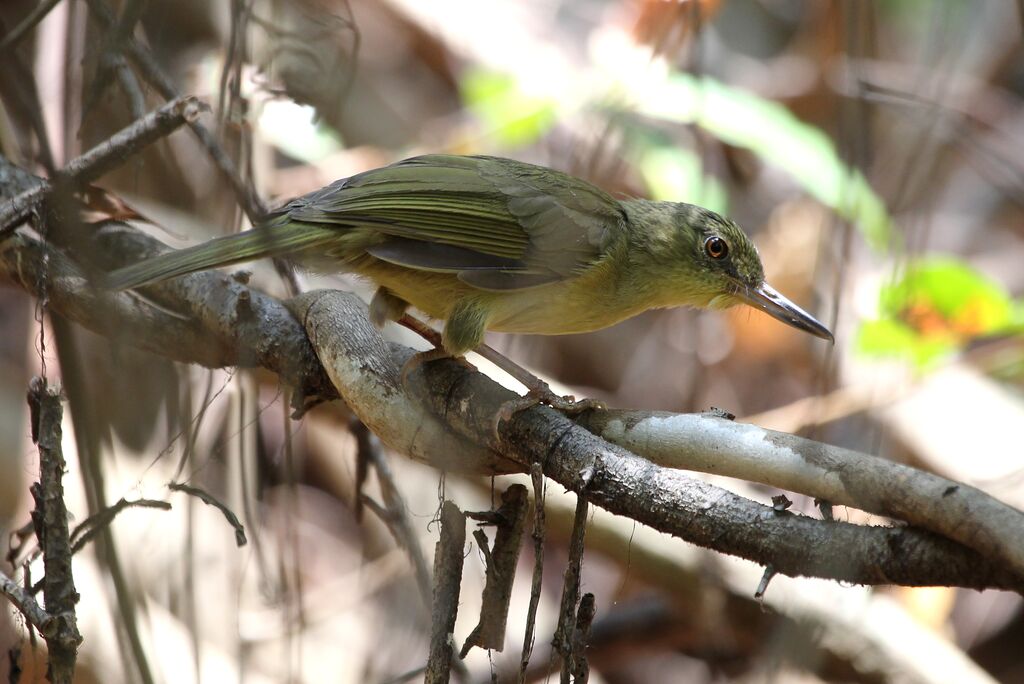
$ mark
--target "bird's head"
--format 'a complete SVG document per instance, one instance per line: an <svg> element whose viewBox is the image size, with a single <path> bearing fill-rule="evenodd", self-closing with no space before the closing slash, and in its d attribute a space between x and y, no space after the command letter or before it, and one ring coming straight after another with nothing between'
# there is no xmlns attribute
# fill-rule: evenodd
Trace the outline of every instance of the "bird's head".
<svg viewBox="0 0 1024 684"><path fill-rule="evenodd" d="M764 269L757 249L736 223L704 208L684 203L653 202L639 212L640 223L652 228L646 237L646 249L656 253L662 269L671 269L670 288L677 292L682 302L713 309L723 309L742 303L752 306L793 327L829 341L834 341L833 335L825 326L765 282Z"/></svg>

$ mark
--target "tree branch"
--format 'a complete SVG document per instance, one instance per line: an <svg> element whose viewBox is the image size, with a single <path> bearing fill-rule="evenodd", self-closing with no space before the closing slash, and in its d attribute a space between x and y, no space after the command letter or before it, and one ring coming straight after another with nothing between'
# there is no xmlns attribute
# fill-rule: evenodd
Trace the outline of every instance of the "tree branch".
<svg viewBox="0 0 1024 684"><path fill-rule="evenodd" d="M1019 577L995 565L976 552L936 535L914 529L870 527L813 519L771 509L673 470L662 468L586 431L561 414L540 405L519 413L503 427L501 441L493 432L494 418L515 394L454 361L443 360L425 364L410 374L405 388L378 379L396 376L411 350L389 349L365 318L365 306L350 294L323 290L293 301L293 309L302 319L326 369L352 409L379 434L383 441L403 453L429 454L420 438L436 420L479 452L486 447L503 458L478 463L477 473L497 465L527 473L533 460L544 455L543 473L574 492L584 492L592 503L698 545L772 566L782 574L815 576L865 584L893 583L915 585L999 586L1020 590L1024 585ZM450 452L436 454L450 464Z"/></svg>
<svg viewBox="0 0 1024 684"><path fill-rule="evenodd" d="M48 613L39 605L31 594L10 577L0 570L0 593L8 599L38 632L46 638L54 636L56 631L56 622L53 616Z"/></svg>
<svg viewBox="0 0 1024 684"><path fill-rule="evenodd" d="M583 415L581 424L593 433L664 466L742 478L873 513L896 518L943 535L1002 562L1024 576L1024 514L976 488L888 460L747 424L739 424L708 415L684 415L656 412L610 410Z"/></svg>
<svg viewBox="0 0 1024 684"><path fill-rule="evenodd" d="M34 293L43 273L51 276L46 288L51 310L109 336L113 330L127 331L126 339L169 357L209 365L258 365L280 373L284 382L323 397L340 396L384 442L401 453L443 469L484 474L526 472L540 458L545 474L600 506L696 544L772 566L786 575L810 575L860 583L930 584L1021 589L1021 577L1010 572L1004 555L980 554L941 537L914 529L862 527L778 512L646 460L587 431L560 414L540 406L522 412L504 426L500 441L493 432L494 418L513 394L457 363L435 362L413 372L403 387L398 370L413 353L409 348L388 345L366 319L365 305L352 295L328 291L308 293L284 305L220 274L199 273L146 289L146 293L168 310L184 312L186 321L130 295L92 292L74 264L56 250L21 236L0 246L0 279ZM643 423L710 425L714 432L694 432L688 448L678 440L680 450L700 454L709 462L756 462L765 448L813 455L824 479L844 480L851 492L850 478L864 468L840 469L853 452L786 436L782 442L757 428L705 417L632 414L628 420L638 450ZM158 251L158 242L118 223L99 231L96 238L114 265ZM1011 541L1024 517L1006 506L1007 531L991 530ZM735 466L734 475L757 480L764 474ZM920 526L945 525L921 516ZM688 433L676 429L674 439L683 440ZM0 162L0 178L12 175ZM892 498L905 495L899 490L889 490ZM998 537L980 541L992 545Z"/></svg>
<svg viewBox="0 0 1024 684"><path fill-rule="evenodd" d="M198 117L203 105L195 98L190 96L173 100L123 129L81 156L73 160L55 174L49 183L44 181L14 197L0 209L0 239L8 234L24 221L45 197L57 187L66 186L81 186L91 182L122 163L126 158L167 135L183 124Z"/></svg>

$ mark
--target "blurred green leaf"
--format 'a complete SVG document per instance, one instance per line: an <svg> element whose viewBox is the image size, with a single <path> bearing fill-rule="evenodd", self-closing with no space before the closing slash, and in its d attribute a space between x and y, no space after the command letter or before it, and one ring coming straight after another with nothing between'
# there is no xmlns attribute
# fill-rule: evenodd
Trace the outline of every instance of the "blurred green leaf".
<svg viewBox="0 0 1024 684"><path fill-rule="evenodd" d="M703 173L703 168L700 158L690 150L673 147L651 147L642 152L639 163L639 167L652 198L656 200L683 201L697 204L722 214L727 212L727 192L718 180Z"/></svg>
<svg viewBox="0 0 1024 684"><path fill-rule="evenodd" d="M911 265L900 280L881 289L880 296L881 319L863 324L859 332L857 346L860 352L870 356L908 356L919 369L961 349L973 339L990 335L1024 330L1024 318L1021 304L1013 302L1005 290L998 284L964 263L953 258L933 257Z"/></svg>
<svg viewBox="0 0 1024 684"><path fill-rule="evenodd" d="M846 167L838 156L831 140L822 130L802 122L782 105L725 85L713 79L685 74L673 74L657 88L651 88L640 95L638 110L645 115L668 121L698 125L729 144L750 149L765 161L786 170L813 196L856 224L873 247L879 250L887 246L891 237L890 220L883 203L860 173Z"/></svg>
<svg viewBox="0 0 1024 684"><path fill-rule="evenodd" d="M480 68L467 70L460 82L460 90L467 109L480 119L501 146L510 148L526 146L536 141L549 130L556 120L556 103L552 100L529 95L523 92L514 76Z"/></svg>

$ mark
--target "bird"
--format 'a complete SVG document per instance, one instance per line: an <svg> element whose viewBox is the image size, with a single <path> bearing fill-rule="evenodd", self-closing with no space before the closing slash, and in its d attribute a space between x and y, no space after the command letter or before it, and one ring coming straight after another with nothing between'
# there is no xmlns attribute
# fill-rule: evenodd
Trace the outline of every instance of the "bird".
<svg viewBox="0 0 1024 684"><path fill-rule="evenodd" d="M106 274L106 288L126 290L194 272L271 256L285 257L314 271L355 273L372 281L377 288L370 304L370 318L379 326L402 317L410 306L444 323L440 354L460 357L482 344L486 331L551 335L587 332L607 327L647 310L683 306L721 310L739 304L748 304L797 329L833 342L831 331L768 284L757 248L735 222L695 204L630 198L617 199L589 182L549 168L495 156L428 154L353 175L285 203L249 230L143 260Z"/></svg>

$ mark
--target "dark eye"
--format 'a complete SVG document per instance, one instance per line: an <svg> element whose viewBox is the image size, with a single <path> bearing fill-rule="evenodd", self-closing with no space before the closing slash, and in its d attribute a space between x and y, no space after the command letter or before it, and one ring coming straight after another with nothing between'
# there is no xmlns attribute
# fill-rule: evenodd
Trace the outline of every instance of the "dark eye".
<svg viewBox="0 0 1024 684"><path fill-rule="evenodd" d="M709 257L718 260L725 258L728 253L728 243L722 238L717 236L713 236L706 239L704 246L705 251Z"/></svg>

